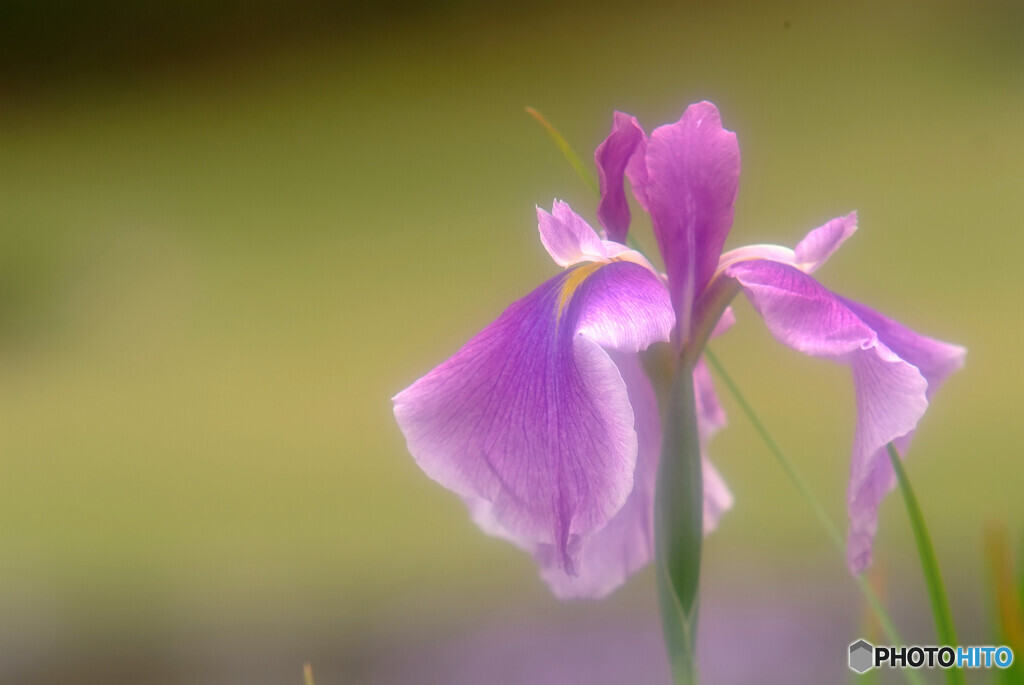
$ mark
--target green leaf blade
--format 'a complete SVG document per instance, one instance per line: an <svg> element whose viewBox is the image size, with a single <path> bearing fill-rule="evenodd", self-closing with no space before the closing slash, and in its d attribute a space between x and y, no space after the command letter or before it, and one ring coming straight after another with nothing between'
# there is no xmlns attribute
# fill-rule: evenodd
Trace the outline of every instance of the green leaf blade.
<svg viewBox="0 0 1024 685"><path fill-rule="evenodd" d="M945 588L929 532L925 523L923 514L902 464L902 460L893 444L889 442L887 449L891 462L897 477L917 546L929 596L932 606L938 643L942 645L956 647L958 642ZM951 685L963 685L965 681L963 671L957 668L951 668L944 671L947 682Z"/></svg>

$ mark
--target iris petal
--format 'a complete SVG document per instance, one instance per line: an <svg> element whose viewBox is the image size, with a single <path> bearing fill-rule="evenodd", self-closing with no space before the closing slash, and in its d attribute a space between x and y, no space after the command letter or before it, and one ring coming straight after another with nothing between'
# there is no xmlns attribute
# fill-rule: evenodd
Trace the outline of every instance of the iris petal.
<svg viewBox="0 0 1024 685"><path fill-rule="evenodd" d="M614 262L596 268L563 298L576 269L557 275L514 304L456 354L395 397L395 414L414 458L429 476L463 497L481 520L492 521L527 550L550 546L561 570L574 575L581 542L604 526L620 510L632 490L637 451L633 412L621 373L604 348L634 351L668 338L674 319L667 293L656 274L632 262Z"/></svg>
<svg viewBox="0 0 1024 685"><path fill-rule="evenodd" d="M640 204L649 211L657 241L665 262L673 304L676 310L681 342L689 336L694 301L709 282L716 269L721 251L732 224L740 169L740 156L735 134L723 128L717 108L711 103L704 102L689 106L678 123L656 128L647 141L644 170L631 167L626 170Z"/></svg>
<svg viewBox="0 0 1024 685"><path fill-rule="evenodd" d="M833 219L809 233L794 249L796 261L806 273L812 273L820 267L857 229L857 212L852 212L848 215Z"/></svg>
<svg viewBox="0 0 1024 685"><path fill-rule="evenodd" d="M737 280L778 341L807 354L827 358L849 365L852 369L858 409L848 492L849 530L847 560L852 573L859 573L871 563L871 546L877 527L878 508L884 495L895 486L895 477L885 449L888 442L895 442L899 450L905 450L935 388L963 362L964 349L921 336L859 304L833 294L808 275L789 265L763 260L736 263L727 268L725 274Z"/></svg>
<svg viewBox="0 0 1024 685"><path fill-rule="evenodd" d="M618 587L635 572L645 566L653 557L653 505L658 461L661 445L661 425L655 394L636 354L614 354L613 357L626 385L629 399L635 415L635 428L638 439L638 449L633 489L623 506L609 522L581 545L577 576L566 575L558 566L550 548L542 545L533 551L543 578L555 595L561 598L597 598L605 596Z"/></svg>
<svg viewBox="0 0 1024 685"><path fill-rule="evenodd" d="M567 203L555 200L551 214L538 207L537 212L540 237L542 243L554 261L561 266L568 267L587 262L629 261L643 266L653 273L657 272L647 259L640 253L618 242L602 239L586 221L572 210Z"/></svg>
<svg viewBox="0 0 1024 685"><path fill-rule="evenodd" d="M551 257L559 266L568 267L586 261L606 261L608 255L602 241L595 231L564 202L555 201L550 214L538 207L537 211L540 240Z"/></svg>
<svg viewBox="0 0 1024 685"><path fill-rule="evenodd" d="M627 164L638 148L643 145L645 136L635 117L615 111L612 130L609 135L598 147L595 152L595 161L599 175L601 200L598 205L597 215L610 240L625 244L631 218L630 211L624 188L624 176Z"/></svg>
<svg viewBox="0 0 1024 685"><path fill-rule="evenodd" d="M622 508L605 527L581 543L578 575L570 576L560 569L550 548L543 545L533 551L543 577L555 595L561 598L599 598L609 594L652 560L654 555L653 534L654 500L662 437L661 422L655 392L636 354L613 353L612 358L621 372L635 416L638 450L633 490ZM713 434L725 424L725 415L715 395L707 368L700 364L694 377L702 453ZM704 497L704 529L706 534L714 530L722 514L732 506L732 496L722 479L705 455L703 459Z"/></svg>

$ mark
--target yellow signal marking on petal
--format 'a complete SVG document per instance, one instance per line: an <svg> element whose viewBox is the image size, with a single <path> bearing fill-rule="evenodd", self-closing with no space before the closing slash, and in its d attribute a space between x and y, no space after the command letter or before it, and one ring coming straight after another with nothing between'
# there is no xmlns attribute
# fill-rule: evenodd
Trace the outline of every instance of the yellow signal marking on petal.
<svg viewBox="0 0 1024 685"><path fill-rule="evenodd" d="M586 278L607 263L595 262L576 267L570 271L562 282L558 298L557 309L557 318L560 319L564 309L574 294L586 279Z"/></svg>

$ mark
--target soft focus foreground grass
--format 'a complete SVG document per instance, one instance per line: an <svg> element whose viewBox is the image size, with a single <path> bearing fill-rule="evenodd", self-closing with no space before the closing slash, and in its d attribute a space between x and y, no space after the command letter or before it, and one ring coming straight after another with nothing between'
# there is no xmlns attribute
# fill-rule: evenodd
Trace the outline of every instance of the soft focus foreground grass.
<svg viewBox="0 0 1024 685"><path fill-rule="evenodd" d="M1021 466L1021 218L1024 214L1024 82L1008 4L833 6L734 4L711 7L649 7L625 18L609 10L524 16L473 13L392 29L329 48L291 51L132 84L69 84L32 103L10 103L0 114L0 576L7 601L29 613L41 605L71 625L208 619L217 623L314 609L352 621L395 602L412 614L434 593L500 602L523 596L546 602L528 559L473 529L456 499L423 477L408 455L390 414L389 397L446 357L508 304L555 270L535 238L534 207L563 197L590 218L595 204L522 107L540 108L587 157L618 108L637 114L647 126L674 120L688 102L712 98L740 139L745 165L732 244L794 241L824 220L857 208L862 230L819 275L828 286L874 306L923 332L968 346L968 365L938 397L921 427L908 467L954 587L977 585L982 526L1001 520L1020 533L1024 471ZM842 516L854 401L846 372L776 345L746 304L737 306L741 324L716 349L838 518ZM709 545L709 568L818 567L841 578L841 563L730 401L732 424L712 448L738 503ZM912 587L917 572L903 513L893 498L884 508L877 552Z"/></svg>

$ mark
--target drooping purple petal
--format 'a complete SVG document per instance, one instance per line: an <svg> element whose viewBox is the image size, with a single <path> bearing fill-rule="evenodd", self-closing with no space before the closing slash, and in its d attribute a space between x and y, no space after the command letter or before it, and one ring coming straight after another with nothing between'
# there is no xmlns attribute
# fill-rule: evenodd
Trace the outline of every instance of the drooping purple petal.
<svg viewBox="0 0 1024 685"><path fill-rule="evenodd" d="M726 415L717 397L710 372L702 358L697 364L693 372L694 380L698 427L702 445L706 444L716 434L727 425Z"/></svg>
<svg viewBox="0 0 1024 685"><path fill-rule="evenodd" d="M668 337L675 320L661 279L646 268L630 262L583 265L554 277L512 306L448 360L395 397L395 414L414 458L430 477L462 496L481 518L492 521L527 550L546 545L554 550L559 568L572 575L581 542L608 523L632 491L637 449L632 410L623 378L603 347L634 351ZM617 332L609 333L607 322L617 316Z"/></svg>
<svg viewBox="0 0 1024 685"><path fill-rule="evenodd" d="M703 470L702 474L704 495L703 506L703 531L705 536L714 531L724 513L731 509L734 503L733 496L719 473L708 457L702 457Z"/></svg>
<svg viewBox="0 0 1024 685"><path fill-rule="evenodd" d="M924 395L928 401L951 374L964 366L966 349L917 334L913 331L861 304L842 298L842 302L876 332L880 341L902 359L917 368L928 384ZM857 521L852 514L848 550L848 562L855 573L871 564L871 544L877 528L877 507L884 495L896 485L896 479L884 447L872 460L853 465L848 493L848 501L851 512L855 509L862 510L860 527L853 524ZM893 442L899 454L904 456L914 433L913 429Z"/></svg>
<svg viewBox="0 0 1024 685"><path fill-rule="evenodd" d="M763 260L738 262L727 268L725 273L738 281L776 339L806 354L828 358L849 365L853 373L858 409L848 492L849 532L847 555L850 570L857 574L871 563L871 544L877 528L878 507L884 495L895 485L895 476L885 448L890 441L904 451L935 387L963 362L963 349L920 336L867 308L834 295L809 276L792 266Z"/></svg>
<svg viewBox="0 0 1024 685"><path fill-rule="evenodd" d="M561 598L597 598L606 596L652 560L654 553L653 534L654 500L662 437L660 418L655 392L636 354L612 353L612 357L620 371L627 388L630 403L634 411L638 448L633 490L622 508L603 529L581 542L577 576L568 575L558 567L553 550L543 545L533 551L544 579L555 595ZM704 500L704 534L713 531L722 514L732 506L732 496L721 477L706 456L706 446L712 435L725 424L725 415L715 396L707 368L700 364L694 378L697 399L698 421L703 456Z"/></svg>
<svg viewBox="0 0 1024 685"><path fill-rule="evenodd" d="M720 253L732 224L740 169L740 156L735 134L722 128L719 112L712 103L703 102L689 106L677 123L660 127L653 132L647 142L644 173L635 167L626 169L637 196L650 213L656 237L665 263L681 341L688 337L694 301L711 278L717 266Z"/></svg>
<svg viewBox="0 0 1024 685"><path fill-rule="evenodd" d="M638 352L644 350L654 341L664 341L668 339L675 321L667 291L657 276L650 271L631 262L615 262L596 269L586 280L580 290L586 292L587 306L580 309L577 324L577 332L605 348L625 352ZM629 297L623 297L622 292L629 292Z"/></svg>
<svg viewBox="0 0 1024 685"><path fill-rule="evenodd" d="M901 358L916 367L928 382L927 396L930 400L935 391L947 380L950 375L964 366L966 354L966 348L922 336L866 306L841 297L843 303L875 331L881 341Z"/></svg>
<svg viewBox="0 0 1024 685"><path fill-rule="evenodd" d="M713 329L710 338L713 339L719 337L732 328L736 322L735 313L731 306L727 306Z"/></svg>
<svg viewBox="0 0 1024 685"><path fill-rule="evenodd" d="M558 598L599 598L608 595L653 558L653 505L657 471L662 437L660 419L655 393L636 354L612 353L613 358L627 387L629 400L634 413L638 447L633 489L623 506L607 525L582 543L576 577L569 575L558 567L555 556L549 547L541 546L533 552L541 569L541 576Z"/></svg>
<svg viewBox="0 0 1024 685"><path fill-rule="evenodd" d="M631 218L630 211L624 188L624 176L627 164L644 140L644 134L635 117L615 111L612 129L609 135L598 147L595 152L595 161L598 171L601 197L598 206L597 215L610 240L625 244Z"/></svg>
<svg viewBox="0 0 1024 685"><path fill-rule="evenodd" d="M698 430L702 453L704 506L703 511L703 528L706 535L715 529L722 515L733 506L733 497L724 480L712 464L708 456L708 445L715 434L727 425L725 412L718 400L706 362L699 360L694 370L694 380Z"/></svg>

